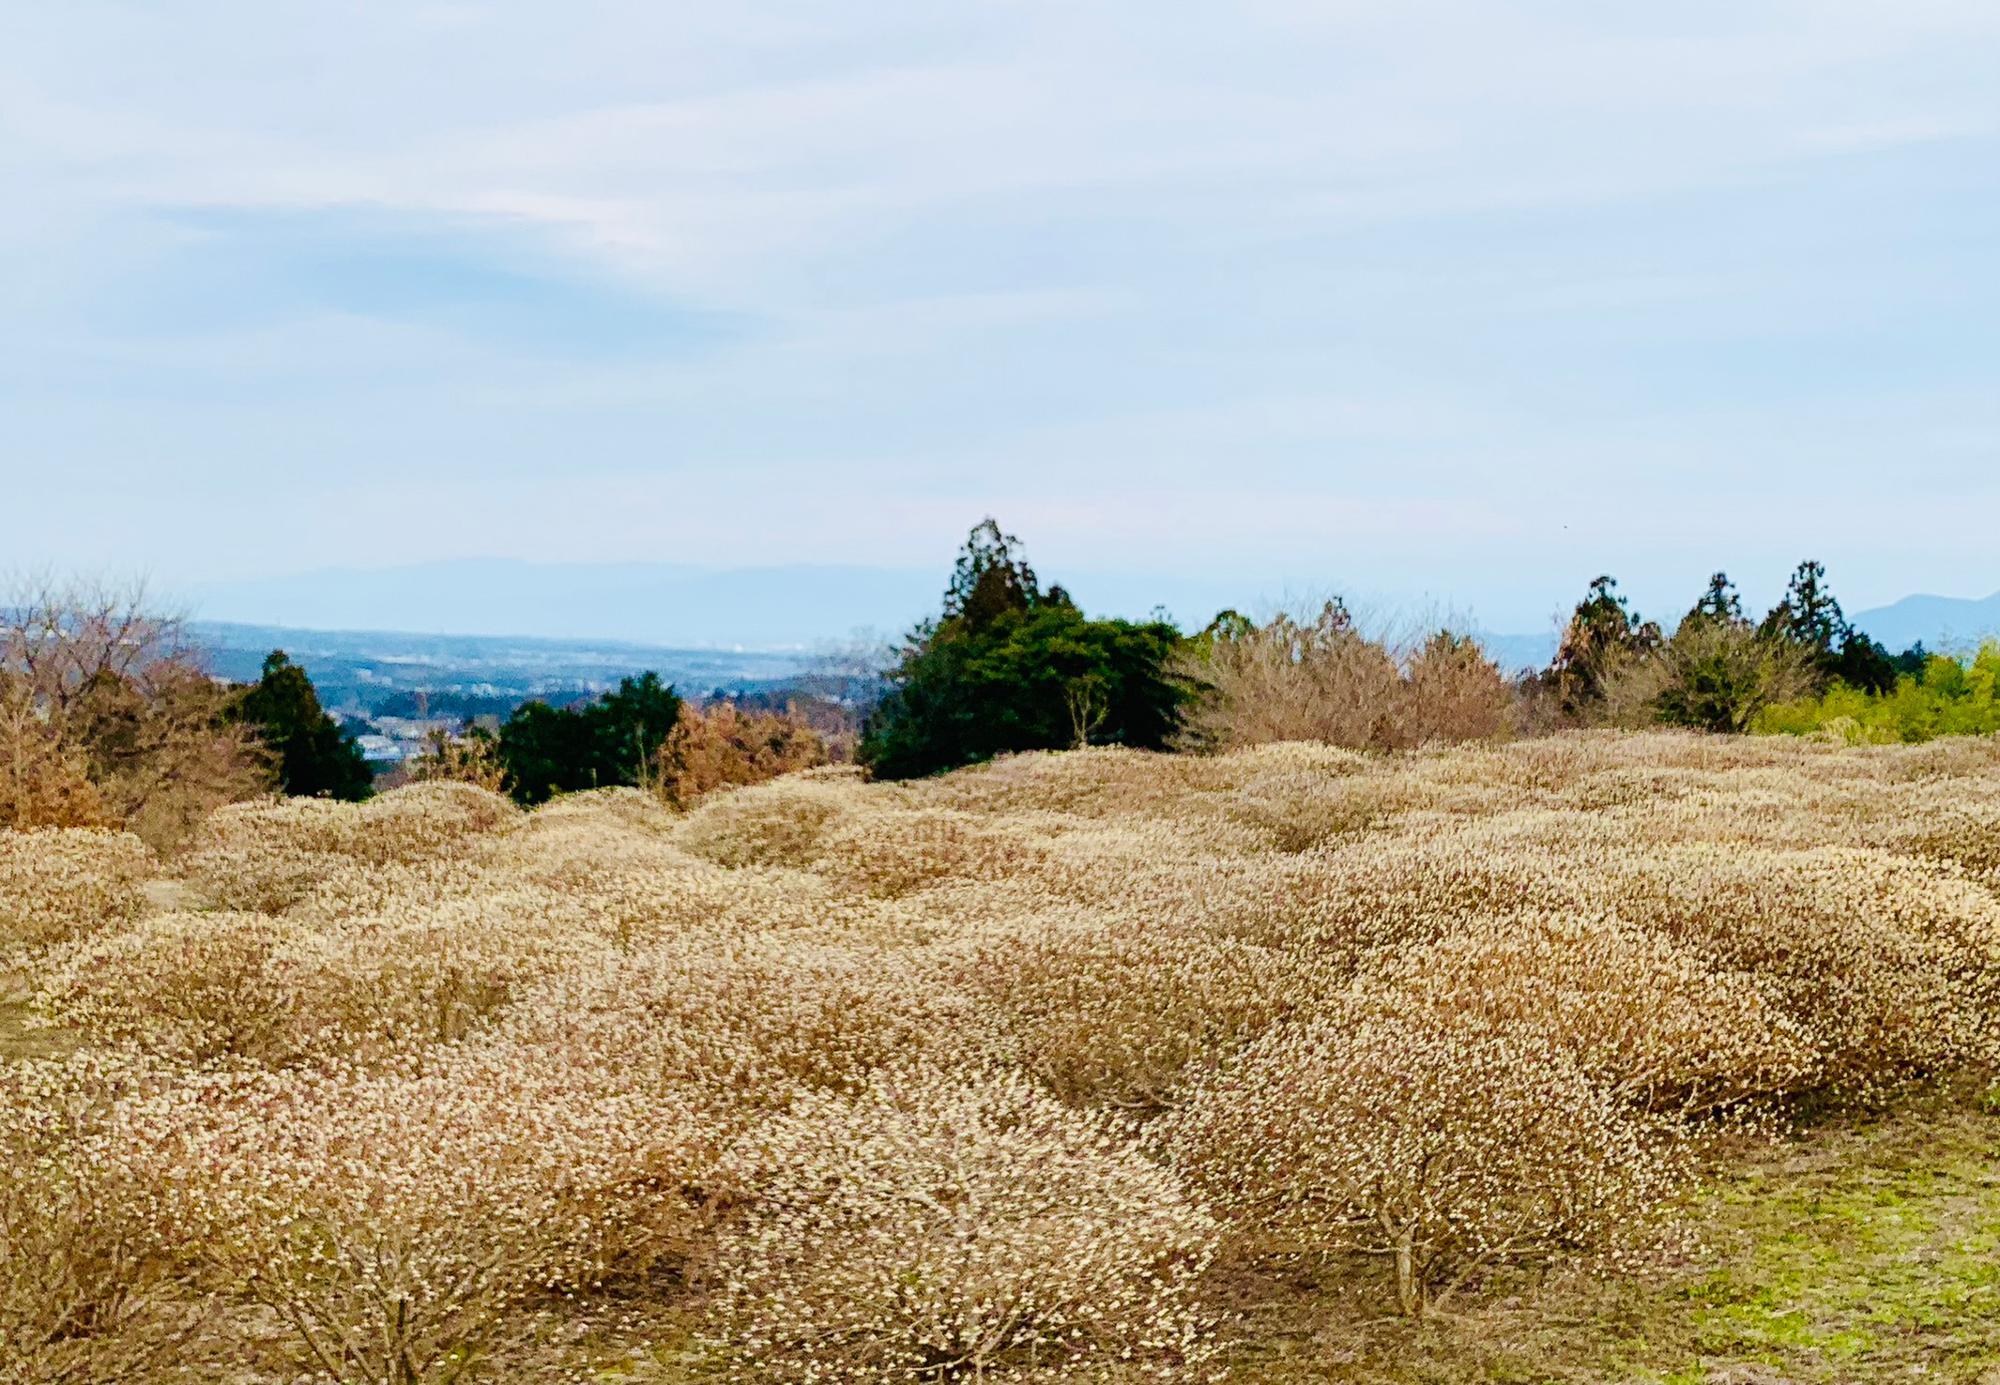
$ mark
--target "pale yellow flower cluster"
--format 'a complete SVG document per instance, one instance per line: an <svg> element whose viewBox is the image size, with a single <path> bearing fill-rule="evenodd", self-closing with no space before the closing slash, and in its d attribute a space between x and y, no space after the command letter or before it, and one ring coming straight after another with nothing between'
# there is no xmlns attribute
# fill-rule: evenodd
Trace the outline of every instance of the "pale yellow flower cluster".
<svg viewBox="0 0 2000 1385"><path fill-rule="evenodd" d="M131 834L92 828L49 828L26 831L0 831L0 960L23 948L55 942L137 918L143 907L142 883L158 869L146 847Z"/></svg>
<svg viewBox="0 0 2000 1385"><path fill-rule="evenodd" d="M562 1380L567 1342L637 1303L693 1324L709 1365L740 1380L1205 1379L1227 1335L1208 1303L1210 1265L1275 1250L1380 1256L1396 1302L1420 1312L1511 1264L1640 1253L1660 1243L1709 1133L1772 1124L1803 1094L1871 1095L1906 1078L1993 1060L2000 1013L2000 744L1844 748L1789 740L1591 734L1382 757L1292 743L1203 758L1101 750L1019 757L916 785L872 785L833 769L718 794L683 816L630 789L572 796L529 814L466 784L421 783L361 806L299 801L225 808L174 863L115 833L0 833L0 923L51 1056L0 1067L0 1344L30 1380L167 1379L171 1362L246 1381ZM632 1380L675 1378L635 1340Z"/></svg>
<svg viewBox="0 0 2000 1385"><path fill-rule="evenodd" d="M1161 1372L1191 1375L1215 1353L1213 1335L1194 1302L1194 1288L1214 1253L1220 1229L1167 1169L1144 1157L1105 1114L1066 1107L1020 1073L955 1074L920 1065L897 1065L856 1095L812 1093L735 1144L722 1169L754 1203L755 1213L728 1226L718 1243L717 1321L730 1330L718 1343L745 1381L785 1378L803 1382L1001 1378L1069 1381L1135 1357Z"/></svg>

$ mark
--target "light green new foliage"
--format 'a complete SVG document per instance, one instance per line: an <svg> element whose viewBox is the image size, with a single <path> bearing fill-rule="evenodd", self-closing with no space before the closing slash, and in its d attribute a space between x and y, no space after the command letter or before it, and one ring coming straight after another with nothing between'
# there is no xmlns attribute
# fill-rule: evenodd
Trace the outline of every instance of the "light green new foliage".
<svg viewBox="0 0 2000 1385"><path fill-rule="evenodd" d="M1837 683L1819 697L1788 702L1765 709L1752 726L1760 734L1832 734L1850 743L1914 743L1949 735L1982 735L2000 733L2000 641L1989 640L1967 661L1934 654L1927 661L1922 679L1904 674L1893 691L1878 694Z"/></svg>

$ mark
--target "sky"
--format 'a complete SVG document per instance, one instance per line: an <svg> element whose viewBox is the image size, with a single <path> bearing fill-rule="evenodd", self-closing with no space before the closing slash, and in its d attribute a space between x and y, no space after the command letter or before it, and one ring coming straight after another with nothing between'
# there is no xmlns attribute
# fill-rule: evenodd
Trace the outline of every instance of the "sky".
<svg viewBox="0 0 2000 1385"><path fill-rule="evenodd" d="M1989 0L1697 0L1642 6L1571 0L1163 5L1132 0L687 4L672 0L476 4L69 0L0 13L0 566L148 573L169 591L243 592L267 577L460 559L946 570L965 529L990 512L1021 537L1045 577L1142 583L1150 575L1255 599L1304 590L1449 604L1492 629L1539 629L1605 570L1650 614L1677 614L1719 566L1766 604L1801 557L1822 558L1850 608L1924 591L1983 597L2000 576L2000 7Z"/></svg>

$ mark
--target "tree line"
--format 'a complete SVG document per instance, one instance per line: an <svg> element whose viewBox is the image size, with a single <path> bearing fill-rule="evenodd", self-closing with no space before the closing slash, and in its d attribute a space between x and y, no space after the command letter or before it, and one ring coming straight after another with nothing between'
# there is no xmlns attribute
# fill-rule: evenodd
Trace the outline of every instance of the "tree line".
<svg viewBox="0 0 2000 1385"><path fill-rule="evenodd" d="M1894 654L1848 621L1819 561L1801 562L1777 605L1753 620L1729 576L1718 571L1670 633L1634 612L1610 575L1595 578L1573 610L1550 666L1510 680L1464 632L1430 628L1400 639L1368 634L1337 599L1307 614L1282 613L1260 623L1229 609L1191 635L1166 620L1089 619L1060 585L1043 586L1014 538L989 519L971 531L937 615L912 630L887 677L888 691L865 724L857 757L879 777L930 774L1006 752L1106 744L1157 750L1211 750L1296 738L1374 750L1593 726L1667 725L1717 733L1818 730L1843 719L1864 727L1849 739L1913 739L1947 730L2000 731L2000 647L1964 663L1915 646Z"/></svg>
<svg viewBox="0 0 2000 1385"><path fill-rule="evenodd" d="M1595 578L1573 610L1549 666L1510 680L1465 633L1431 628L1397 639L1365 631L1339 601L1257 622L1231 609L1189 634L1161 613L1144 620L1089 617L1061 584L1044 584L1015 538L989 517L967 535L936 615L920 622L878 668L839 678L829 723L757 701L692 703L651 671L568 706L528 700L493 727L435 738L406 777L471 779L532 806L565 792L643 786L681 807L718 786L746 783L848 754L880 779L927 775L1011 752L1109 745L1151 750L1213 751L1289 739L1381 750L1577 727L1667 725L1718 733L1831 732L1850 740L1914 740L1937 734L2000 731L2000 645L1964 661L1913 647L1893 654L1848 621L1819 561L1801 562L1777 605L1753 619L1728 575L1718 572L1670 632L1634 611L1609 574ZM350 800L370 795L377 780L351 734L322 707L307 671L274 650L254 684L230 686L208 678L180 623L150 613L141 593L43 585L0 607L0 825L119 823L171 843L217 804L266 792Z"/></svg>
<svg viewBox="0 0 2000 1385"><path fill-rule="evenodd" d="M1543 719L1558 725L1669 725L1721 733L1800 728L1773 724L1778 708L1800 709L1836 691L1864 699L1882 699L1906 680L1922 683L1941 664L1957 663L1928 653L1920 642L1895 655L1850 622L1828 586L1824 564L1810 559L1797 566L1780 601L1757 621L1744 611L1738 590L1725 573L1718 572L1669 634L1632 611L1610 575L1597 577L1574 610L1550 667L1522 681L1522 695Z"/></svg>

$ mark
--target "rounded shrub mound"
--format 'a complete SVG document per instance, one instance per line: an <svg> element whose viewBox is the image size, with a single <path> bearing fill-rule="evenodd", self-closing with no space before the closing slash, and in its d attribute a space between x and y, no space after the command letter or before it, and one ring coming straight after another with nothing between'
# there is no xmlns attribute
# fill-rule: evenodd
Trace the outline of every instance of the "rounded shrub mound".
<svg viewBox="0 0 2000 1385"><path fill-rule="evenodd" d="M1101 917L1054 916L995 926L939 946L936 972L944 984L967 996L992 1030L999 1054L1067 1102L1141 1112L1168 1106L1192 1077L1204 1074L1287 1012L1289 975L1281 957L1257 945L1176 928L1138 927Z"/></svg>
<svg viewBox="0 0 2000 1385"><path fill-rule="evenodd" d="M147 1211L161 1251L271 1313L285 1332L244 1344L256 1361L281 1377L442 1385L467 1378L473 1364L522 1351L546 1326L552 1304L595 1288L622 1267L686 1242L701 1214L683 1190L701 1186L718 1144L701 1108L658 1093L642 1094L572 1053L499 1044L465 1046L407 1071L244 1072L203 1075L123 1104L111 1140L137 1183L157 1191Z"/></svg>
<svg viewBox="0 0 2000 1385"><path fill-rule="evenodd" d="M756 785L710 799L690 813L677 834L677 843L695 856L726 867L803 865L812 855L829 824L858 806L860 786L793 777Z"/></svg>
<svg viewBox="0 0 2000 1385"><path fill-rule="evenodd" d="M472 785L449 781L431 781L399 788L360 805L306 798L233 805L214 813L201 828L182 869L217 907L272 913L291 907L328 879L336 879L355 866L405 868L452 860L477 839L518 824L523 814L504 797Z"/></svg>
<svg viewBox="0 0 2000 1385"><path fill-rule="evenodd" d="M1535 1035L1565 1050L1592 1080L1644 1109L1703 1115L1780 1095L1815 1081L1819 1065L1812 1036L1779 1007L1767 983L1717 966L1657 935L1609 915L1534 914L1481 917L1430 947L1369 957L1348 1003L1387 1020L1416 1015L1496 1035Z"/></svg>
<svg viewBox="0 0 2000 1385"><path fill-rule="evenodd" d="M1424 1313L1500 1266L1592 1253L1612 1257L1650 1242L1687 1175L1686 1138L1678 1125L1638 1112L1588 1075L1562 1046L1539 1036L1498 1033L1426 1015L1399 1017L1347 1013L1275 1031L1247 1050L1241 1062L1163 1121L1161 1136L1177 1162L1241 1221L1309 1253L1360 1253L1382 1257L1390 1265L1397 1305L1406 1313Z"/></svg>
<svg viewBox="0 0 2000 1385"><path fill-rule="evenodd" d="M124 931L71 945L49 970L37 997L43 1010L101 1042L122 1043L154 1056L201 1064L231 1056L280 1064L300 1057L311 1046L319 1017L292 977L272 965L273 955L296 931L270 916L245 913L170 913L149 918Z"/></svg>
<svg viewBox="0 0 2000 1385"><path fill-rule="evenodd" d="M153 865L150 853L138 838L127 833L87 828L51 828L25 831L0 831L0 949L10 945L42 945L119 926L137 917L145 905L141 888Z"/></svg>
<svg viewBox="0 0 2000 1385"><path fill-rule="evenodd" d="M1067 1109L1019 1075L949 1076L914 1067L883 1077L858 1096L817 1095L756 1131L724 1163L754 1201L746 1218L723 1236L718 1258L717 1349L740 1380L814 1382L909 1380L1077 1380L1118 1364L1141 1367L1151 1379L1196 1379L1212 1352L1208 1328L1193 1302L1193 1284L1212 1256L1217 1228L1167 1171L1145 1159L1102 1117Z"/></svg>

